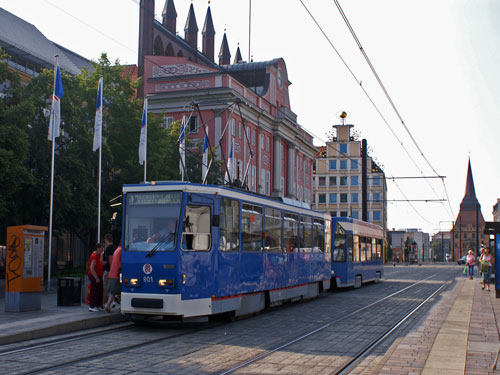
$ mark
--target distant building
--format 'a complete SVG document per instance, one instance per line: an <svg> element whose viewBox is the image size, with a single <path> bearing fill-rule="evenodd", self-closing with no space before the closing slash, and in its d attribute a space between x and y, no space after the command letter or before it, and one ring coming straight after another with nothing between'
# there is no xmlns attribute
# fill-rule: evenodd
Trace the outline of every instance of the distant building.
<svg viewBox="0 0 500 375"><path fill-rule="evenodd" d="M316 157L314 179L314 208L329 213L333 216L341 216L362 219L362 142L354 139L351 135L352 125L333 125L337 135L323 147L319 147ZM369 155L367 161L367 221L382 226L385 234L387 227L387 187L384 172Z"/></svg>
<svg viewBox="0 0 500 375"><path fill-rule="evenodd" d="M447 259L446 257L447 253L451 259L451 251L452 247L451 238L450 232L446 231L440 231L433 235L431 241L432 257L436 256L437 261L444 261Z"/></svg>
<svg viewBox="0 0 500 375"><path fill-rule="evenodd" d="M493 218L493 221L498 222L500 221L500 197L495 204L494 206L493 204L493 210L492 214Z"/></svg>
<svg viewBox="0 0 500 375"><path fill-rule="evenodd" d="M214 47L215 32L210 5L207 9L201 35L201 52L198 48L198 28L193 4L191 4L184 29L184 38L177 34L177 14L173 0L166 0L161 22L154 18L155 0L140 0L138 75L143 78L143 86L139 94L147 98L149 111L158 114L164 114L164 127L184 116L189 119L187 126L188 137L195 143L203 141L205 135L203 125L207 126L208 136L211 147L217 146L216 157L224 163L222 174L226 176L226 169L231 166L229 172L232 182L237 185L247 186L249 190L270 196L291 198L310 204L312 200L312 166L316 149L313 144L313 138L297 121L297 115L292 112L288 88L290 84L285 62L282 58L259 62L243 62L239 46L232 62L227 36L225 32L216 64ZM233 147L233 164L227 162Z"/></svg>
<svg viewBox="0 0 500 375"><path fill-rule="evenodd" d="M393 254L393 261L398 259L402 262L412 262L431 261L433 257L429 238L429 234L413 228L394 230L388 231L388 241Z"/></svg>
<svg viewBox="0 0 500 375"><path fill-rule="evenodd" d="M452 256L455 261L467 254L467 250L472 250L478 255L480 251L480 246L482 242L487 244L489 240L488 236L484 234L485 222L481 211L481 207L476 197L472 172L470 160L469 159L467 173L465 194L460 206L460 210L455 221L452 230L453 242L453 252Z"/></svg>
<svg viewBox="0 0 500 375"><path fill-rule="evenodd" d="M2 8L0 8L0 47L10 55L7 62L10 68L20 73L22 82L26 82L40 73L42 69L53 69L55 62L55 55L59 55L59 66L68 73L74 75L78 74L84 66L92 71L93 68L89 60L62 46L49 40L34 26Z"/></svg>

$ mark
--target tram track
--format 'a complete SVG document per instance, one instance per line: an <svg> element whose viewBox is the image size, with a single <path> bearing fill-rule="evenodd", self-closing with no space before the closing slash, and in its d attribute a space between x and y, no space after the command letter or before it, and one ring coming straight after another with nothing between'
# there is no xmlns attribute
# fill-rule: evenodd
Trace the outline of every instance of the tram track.
<svg viewBox="0 0 500 375"><path fill-rule="evenodd" d="M256 363L271 355L325 330L335 324L354 316L371 308L389 299L397 296L406 291L435 277L438 274L434 274L422 280L405 287L382 298L367 305L345 314L321 326L281 344L258 355L242 362L231 368L217 373L217 375L225 375L234 373L243 368ZM450 279L447 279L422 302L417 306L404 313L402 317L395 322L386 330L361 349L339 368L336 374L345 374L363 359L369 353L376 347L386 339L412 316L419 311L431 300L445 288L450 284Z"/></svg>

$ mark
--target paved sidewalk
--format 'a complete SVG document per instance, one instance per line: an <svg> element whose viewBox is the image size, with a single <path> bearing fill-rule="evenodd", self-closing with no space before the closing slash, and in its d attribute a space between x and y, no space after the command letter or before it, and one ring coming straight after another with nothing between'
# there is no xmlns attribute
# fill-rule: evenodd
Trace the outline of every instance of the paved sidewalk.
<svg viewBox="0 0 500 375"><path fill-rule="evenodd" d="M473 375L500 374L500 370L496 370L500 343L499 335L500 299L496 299L494 288L489 292L482 290L479 278L471 280L460 277L452 289L442 294L442 298L430 311L425 319L417 327L404 337L397 339L384 357L380 359L375 368L367 369L362 374L403 375L417 374L434 375L447 375L462 374Z"/></svg>
<svg viewBox="0 0 500 375"><path fill-rule="evenodd" d="M123 321L126 319L116 309L111 313L103 312L88 312L88 305L64 306L57 306L57 293L53 292L42 292L42 310L21 312L5 312L5 300L0 297L0 345L2 345L59 334L73 332L79 330L93 328Z"/></svg>

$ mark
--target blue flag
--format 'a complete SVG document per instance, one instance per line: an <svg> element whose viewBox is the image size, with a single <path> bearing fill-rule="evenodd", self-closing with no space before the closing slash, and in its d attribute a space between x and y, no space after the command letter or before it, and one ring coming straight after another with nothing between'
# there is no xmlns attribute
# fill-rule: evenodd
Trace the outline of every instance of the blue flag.
<svg viewBox="0 0 500 375"><path fill-rule="evenodd" d="M181 180L184 181L184 177L185 157L185 127L186 119L184 115L182 118L180 134L179 139L179 148L180 158L179 167L181 176Z"/></svg>
<svg viewBox="0 0 500 375"><path fill-rule="evenodd" d="M64 94L60 69L58 62L57 61L55 69L54 90L52 100L51 112L49 128L48 139L50 140L54 139L60 135L60 101Z"/></svg>
<svg viewBox="0 0 500 375"><path fill-rule="evenodd" d="M209 147L208 136L208 128L207 126L204 142L203 149L202 168L202 182L204 181L208 172L208 151Z"/></svg>
<svg viewBox="0 0 500 375"><path fill-rule="evenodd" d="M98 85L98 88L96 104L95 125L94 133L93 146L93 151L95 151L102 146L102 122L103 100L103 77L100 77Z"/></svg>
<svg viewBox="0 0 500 375"><path fill-rule="evenodd" d="M143 112L142 116L141 129L140 137L139 152L139 165L143 165L146 160L147 156L147 109L148 105L147 103L147 99L144 99Z"/></svg>

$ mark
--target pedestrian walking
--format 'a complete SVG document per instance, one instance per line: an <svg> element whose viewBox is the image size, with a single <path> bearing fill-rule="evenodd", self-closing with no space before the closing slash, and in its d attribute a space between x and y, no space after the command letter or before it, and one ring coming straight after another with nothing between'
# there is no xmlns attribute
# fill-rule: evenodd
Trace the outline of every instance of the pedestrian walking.
<svg viewBox="0 0 500 375"><path fill-rule="evenodd" d="M466 265L468 268L469 279L472 280L473 278L474 269L475 263L476 260L472 250L469 250L468 253L466 260Z"/></svg>
<svg viewBox="0 0 500 375"><path fill-rule="evenodd" d="M483 278L482 285L482 289L484 290L486 286L488 292L490 289L490 282L491 274L493 263L493 258L488 247L486 247L482 256L481 254L480 262L481 266L480 270L482 274Z"/></svg>
<svg viewBox="0 0 500 375"><path fill-rule="evenodd" d="M120 275L121 269L121 255L122 247L118 245L118 248L114 251L111 264L110 271L108 277L108 284L107 288L108 294L108 299L105 305L105 309L107 312L111 312L111 308L113 301L115 297L119 297L121 293Z"/></svg>
<svg viewBox="0 0 500 375"><path fill-rule="evenodd" d="M100 306L102 305L103 285L102 281L103 273L103 265L101 257L104 249L102 244L98 243L96 246L96 250L91 254L89 262L89 269L88 274L91 285L90 289L89 304L89 311L94 312L101 311Z"/></svg>
<svg viewBox="0 0 500 375"><path fill-rule="evenodd" d="M102 258L103 262L103 271L104 269L103 278L103 304L107 299L107 292L108 276L110 271L110 267L113 258L113 254L117 247L113 243L113 237L111 233L107 233L104 238L104 250Z"/></svg>

